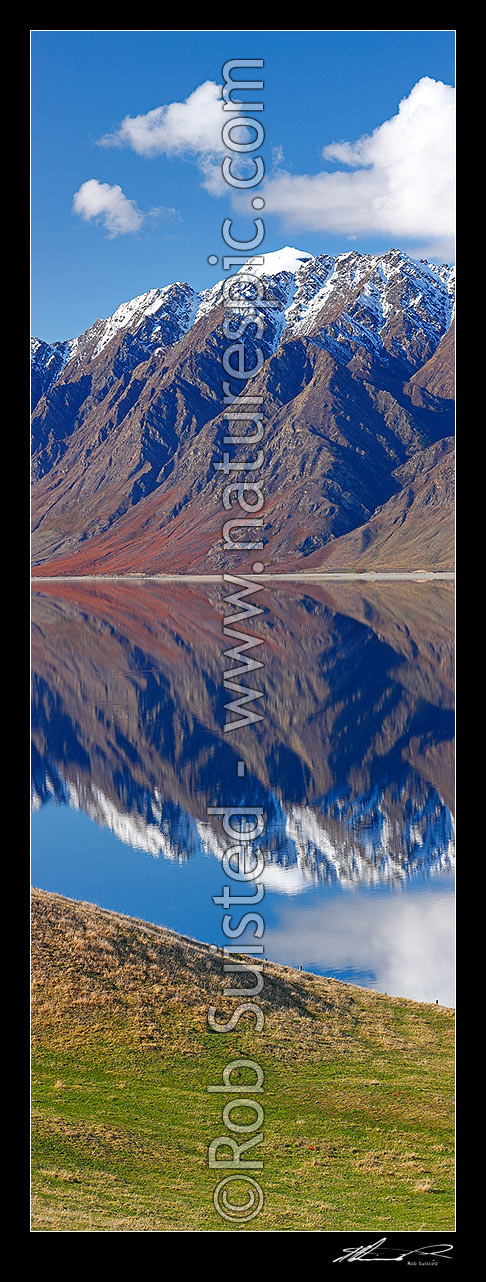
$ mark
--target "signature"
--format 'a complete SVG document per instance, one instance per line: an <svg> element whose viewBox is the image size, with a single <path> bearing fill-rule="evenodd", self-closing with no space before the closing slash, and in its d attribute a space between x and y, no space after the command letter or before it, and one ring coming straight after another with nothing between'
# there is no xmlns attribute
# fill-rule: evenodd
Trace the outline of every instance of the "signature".
<svg viewBox="0 0 486 1282"><path fill-rule="evenodd" d="M431 1244L427 1244L406 1252L401 1248L393 1248L393 1246L384 1246L387 1240L384 1236L376 1242L368 1245L363 1245L356 1248L352 1247L344 1248L344 1254L336 1258L333 1262L382 1260L399 1262L413 1256L422 1256L446 1258L453 1249L452 1244L435 1242Z"/></svg>

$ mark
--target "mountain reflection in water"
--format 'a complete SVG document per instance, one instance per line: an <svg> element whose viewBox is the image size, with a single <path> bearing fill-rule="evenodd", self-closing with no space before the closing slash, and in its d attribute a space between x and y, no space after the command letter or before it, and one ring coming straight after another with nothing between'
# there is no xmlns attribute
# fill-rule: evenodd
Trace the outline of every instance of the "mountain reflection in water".
<svg viewBox="0 0 486 1282"><path fill-rule="evenodd" d="M409 995L451 1001L451 875L453 864L453 598L451 585L435 583L265 585L257 600L264 614L237 626L264 638L256 656L265 664L246 683L265 691L257 706L264 719L228 735L223 730L229 693L223 687L224 651L235 642L223 638L224 599L232 589L219 584L105 583L47 583L33 594L33 807L33 876L37 884L153 920L201 938L216 939L219 922L211 898L221 890L222 875L216 863L226 846L219 821L207 816L207 806L258 804L265 812L266 953L274 958L375 986ZM99 832L116 838L116 852L100 844ZM130 855L131 869L122 853L124 846L156 858ZM237 780L237 760L246 761L246 778ZM80 811L92 821L80 836Z"/></svg>

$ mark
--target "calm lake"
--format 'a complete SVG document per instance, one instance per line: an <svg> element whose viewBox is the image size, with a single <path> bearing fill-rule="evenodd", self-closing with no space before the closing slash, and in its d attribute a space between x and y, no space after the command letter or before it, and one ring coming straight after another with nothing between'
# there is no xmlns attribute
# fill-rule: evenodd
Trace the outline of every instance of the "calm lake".
<svg viewBox="0 0 486 1282"><path fill-rule="evenodd" d="M269 584L252 598L263 613L231 625L263 640L250 654L264 666L235 680L264 693L251 705L262 719L225 734L226 704L237 696L224 688L223 672L242 663L223 654L238 641L223 635L224 617L238 612L224 600L238 588L231 584L124 582L47 583L33 592L33 781L32 882L38 887L95 903L221 946L223 909L212 902L228 880L220 864L229 840L208 807L257 805L264 811L264 898L258 909L265 919L265 956L396 995L449 1004L454 1003L453 660L453 589L449 583Z"/></svg>

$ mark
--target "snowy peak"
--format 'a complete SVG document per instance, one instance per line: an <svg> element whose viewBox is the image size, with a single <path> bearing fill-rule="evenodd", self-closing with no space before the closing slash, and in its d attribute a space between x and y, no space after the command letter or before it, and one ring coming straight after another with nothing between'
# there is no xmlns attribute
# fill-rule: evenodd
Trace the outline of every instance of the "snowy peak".
<svg viewBox="0 0 486 1282"><path fill-rule="evenodd" d="M178 282L161 288L153 289L144 294L121 305L104 324L103 330L92 356L97 356L112 340L115 336L128 329L137 332L144 323L150 338L149 349L153 349L153 339L161 345L169 345L178 340L190 325L194 309L195 291L187 284Z"/></svg>
<svg viewBox="0 0 486 1282"><path fill-rule="evenodd" d="M323 254L315 255L288 245L279 250L256 256L239 269L264 278L270 283L275 306L267 315L265 358L274 352L282 341L297 336L310 340L342 363L349 363L357 352L366 353L387 364L395 358L404 363L410 373L430 358L449 327L453 314L455 270L447 264L437 266L423 259L419 263L397 249L374 255L350 250L335 256ZM33 406L67 370L76 370L84 360L97 360L111 344L117 373L132 370L151 355L174 345L204 316L210 315L222 303L224 280L197 294L189 284L180 282L153 289L120 305L108 319L98 320L78 338L50 344L33 339ZM255 297L250 282L241 291Z"/></svg>
<svg viewBox="0 0 486 1282"><path fill-rule="evenodd" d="M280 250L257 255L241 268L242 272L250 270L255 276L274 276L284 273L295 274L305 262L311 260L312 256L305 251L286 246ZM258 260L263 258L263 264Z"/></svg>
<svg viewBox="0 0 486 1282"><path fill-rule="evenodd" d="M34 337L31 341L31 375L32 397L32 409L34 409L40 399L53 385L59 378L65 366L70 359L73 347L78 340L70 340L58 341L51 344Z"/></svg>
<svg viewBox="0 0 486 1282"><path fill-rule="evenodd" d="M451 323L455 271L445 265L436 269L429 263L418 263L399 251L392 250L384 255L366 255L351 251L333 259L319 258L306 265L298 274L293 302L287 312L285 335L306 335L343 363L351 361L356 351L367 352L385 363L396 357L412 370L431 356ZM324 283L313 291L305 277L317 269L325 276Z"/></svg>
<svg viewBox="0 0 486 1282"><path fill-rule="evenodd" d="M36 338L32 339L32 409L69 365L73 373L85 360L94 361L116 338L122 349L125 342L123 367L128 371L147 358L156 350L171 346L178 341L192 324L198 295L188 283L177 282L160 288L155 288L122 304L107 319L99 319L80 336L67 341L50 344Z"/></svg>

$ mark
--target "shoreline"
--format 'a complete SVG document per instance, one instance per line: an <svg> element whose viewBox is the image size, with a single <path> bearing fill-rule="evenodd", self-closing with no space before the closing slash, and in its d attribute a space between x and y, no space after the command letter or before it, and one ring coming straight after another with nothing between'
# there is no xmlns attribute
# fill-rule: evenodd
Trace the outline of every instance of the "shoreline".
<svg viewBox="0 0 486 1282"><path fill-rule="evenodd" d="M414 570L416 571L362 572L337 571L333 572L313 572L270 574L256 574L237 571L235 576L250 580L271 582L348 581L367 582L372 581L400 581L423 582L440 580L445 581L455 581L455 571ZM150 575L137 573L122 575L73 575L31 576L31 584L65 582L178 582L224 582L229 576L222 572L218 574L170 574Z"/></svg>

